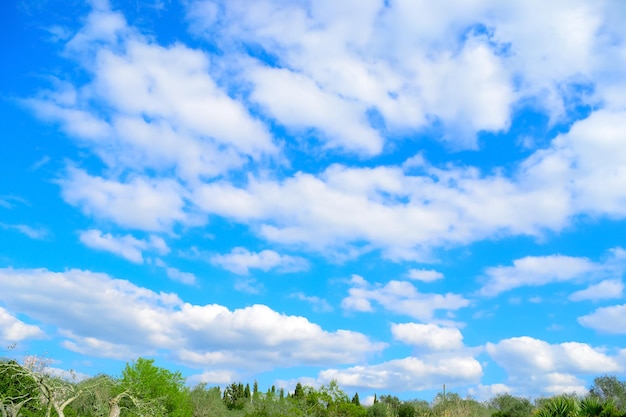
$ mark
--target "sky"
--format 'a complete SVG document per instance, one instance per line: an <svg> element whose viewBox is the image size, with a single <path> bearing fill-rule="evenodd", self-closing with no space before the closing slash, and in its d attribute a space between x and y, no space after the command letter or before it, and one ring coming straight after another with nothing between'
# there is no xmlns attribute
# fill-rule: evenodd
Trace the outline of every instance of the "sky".
<svg viewBox="0 0 626 417"><path fill-rule="evenodd" d="M584 393L598 375L626 376L626 304L623 279L626 257L626 6L623 1L445 0L434 2L411 0L188 0L126 1L32 0L0 3L0 341L4 356L45 355L56 370L75 370L79 375L120 374L125 364L139 357L152 358L158 366L181 371L191 384L225 385L236 380L293 389L297 381L317 387L335 379L346 392L370 398L374 393L428 399L443 388L482 400L504 392L532 398L566 392Z"/></svg>

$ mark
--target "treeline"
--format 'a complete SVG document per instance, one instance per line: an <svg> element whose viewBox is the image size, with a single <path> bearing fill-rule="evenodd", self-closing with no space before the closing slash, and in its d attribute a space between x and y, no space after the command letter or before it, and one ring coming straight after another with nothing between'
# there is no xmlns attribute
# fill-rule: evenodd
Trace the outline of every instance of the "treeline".
<svg viewBox="0 0 626 417"><path fill-rule="evenodd" d="M2 417L166 417L354 417L595 417L626 417L626 382L611 376L597 377L586 396L564 395L538 399L531 403L529 399L502 393L481 403L471 398L461 398L457 393L438 393L432 402L421 400L404 401L390 395L375 396L373 405L364 406L357 393L349 397L334 381L317 388L298 383L292 393L271 385L266 391L260 390L257 383L233 383L223 388L204 384L188 387L180 372L174 372L155 366L153 360L143 359L127 364L119 378L101 374L79 382L70 375L52 375L46 363L37 358L29 358L21 364L11 360L0 361L0 409Z"/></svg>

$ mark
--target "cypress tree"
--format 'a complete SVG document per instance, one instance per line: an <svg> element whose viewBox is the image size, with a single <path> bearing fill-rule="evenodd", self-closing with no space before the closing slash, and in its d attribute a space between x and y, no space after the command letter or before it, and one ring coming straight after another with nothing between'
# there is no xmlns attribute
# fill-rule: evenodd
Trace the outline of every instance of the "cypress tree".
<svg viewBox="0 0 626 417"><path fill-rule="evenodd" d="M295 388L294 394L294 398L304 398L304 391L302 386L300 382L298 382Z"/></svg>

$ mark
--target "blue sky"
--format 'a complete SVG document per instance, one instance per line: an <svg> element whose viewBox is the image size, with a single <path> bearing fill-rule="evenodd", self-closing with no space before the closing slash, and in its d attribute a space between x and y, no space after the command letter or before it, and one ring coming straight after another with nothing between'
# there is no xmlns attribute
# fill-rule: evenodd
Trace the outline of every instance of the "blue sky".
<svg viewBox="0 0 626 417"><path fill-rule="evenodd" d="M626 9L621 1L409 1L201 0L141 2L3 2L1 9L0 122L3 134L0 173L0 342L17 346L9 355L47 354L56 369L117 375L126 362L140 356L154 358L159 365L181 370L190 381L221 385L240 380L292 388L298 380L316 386L336 379L345 391L429 399L442 387L481 399L503 392L533 397L564 392L584 392L595 375L626 373L626 306L623 277L626 260L626 42Z"/></svg>

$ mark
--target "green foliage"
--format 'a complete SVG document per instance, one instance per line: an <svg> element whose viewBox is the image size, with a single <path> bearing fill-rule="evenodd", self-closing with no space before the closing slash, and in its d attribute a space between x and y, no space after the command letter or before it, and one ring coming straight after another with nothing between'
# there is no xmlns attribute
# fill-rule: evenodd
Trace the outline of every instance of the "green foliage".
<svg viewBox="0 0 626 417"><path fill-rule="evenodd" d="M228 410L222 399L221 391L219 387L215 387L207 388L206 384L198 384L189 393L189 397L194 417L224 417L228 415Z"/></svg>
<svg viewBox="0 0 626 417"><path fill-rule="evenodd" d="M387 417L388 407L388 405L383 403L379 401L378 401L374 403L367 409L367 417Z"/></svg>
<svg viewBox="0 0 626 417"><path fill-rule="evenodd" d="M28 416L33 415L40 406L38 391L38 387L33 379L24 374L22 366L14 361L0 361L0 415L17 415Z"/></svg>
<svg viewBox="0 0 626 417"><path fill-rule="evenodd" d="M369 407L361 406L358 392L351 398L333 381L318 388L297 384L294 393L285 397L283 388L269 387L266 395L260 392L256 380L253 385L238 382L228 385L222 393L219 387L208 388L205 383L188 390L180 372L171 372L154 365L154 361L140 358L135 362L127 364L119 380L103 374L78 383L54 377L43 372L41 367L25 367L14 361L0 361L0 416L5 417L111 417L319 417L626 417L626 411L622 408L626 402L626 382L607 376L596 378L588 396L582 399L572 395L563 395L537 400L534 410L530 400L506 394L497 395L488 402L481 403L471 398L461 398L457 393L437 394L432 404L422 400L402 401L397 397L389 395L375 396L374 404Z"/></svg>
<svg viewBox="0 0 626 417"><path fill-rule="evenodd" d="M590 396L581 400L579 405L580 407L580 417L621 417L626 415L617 408L612 399L605 400L594 396Z"/></svg>
<svg viewBox="0 0 626 417"><path fill-rule="evenodd" d="M191 404L189 400L189 392L185 385L185 380L180 372L172 372L154 365L154 360L140 358L131 364L127 364L123 371L118 390L122 392L129 392L129 397L124 399L124 404L128 411L125 415L132 416L142 416L149 414L153 417L161 416L178 417L186 417L191 415Z"/></svg>
<svg viewBox="0 0 626 417"><path fill-rule="evenodd" d="M611 401L618 410L623 413L626 413L626 381L619 380L614 376L605 376L594 378L594 383L590 390L589 395L604 401Z"/></svg>
<svg viewBox="0 0 626 417"><path fill-rule="evenodd" d="M81 391L81 395L69 405L66 414L68 416L78 416L105 417L109 415L109 401L112 397L118 383L117 381L108 375L101 374L86 380L79 383L78 387Z"/></svg>
<svg viewBox="0 0 626 417"><path fill-rule="evenodd" d="M295 390L293 396L295 398L304 398L304 396L305 396L303 387L299 381L296 385Z"/></svg>
<svg viewBox="0 0 626 417"><path fill-rule="evenodd" d="M547 399L537 411L536 416L539 417L578 417L579 405L577 399L570 396L558 396Z"/></svg>
<svg viewBox="0 0 626 417"><path fill-rule="evenodd" d="M491 416L494 417L528 417L532 415L533 407L529 399L525 398L516 397L506 393L497 395L489 401L489 406L490 406L498 411Z"/></svg>
<svg viewBox="0 0 626 417"><path fill-rule="evenodd" d="M398 406L398 417L416 417L417 415L417 410L412 404L404 402Z"/></svg>

